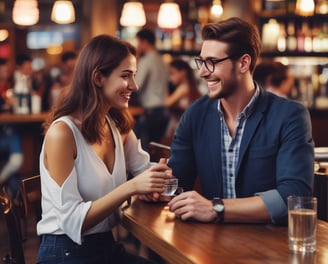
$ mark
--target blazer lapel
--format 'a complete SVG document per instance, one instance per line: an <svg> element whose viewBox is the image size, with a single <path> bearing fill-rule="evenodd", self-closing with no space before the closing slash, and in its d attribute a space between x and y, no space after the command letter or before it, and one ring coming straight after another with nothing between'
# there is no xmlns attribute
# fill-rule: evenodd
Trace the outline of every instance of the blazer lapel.
<svg viewBox="0 0 328 264"><path fill-rule="evenodd" d="M222 167L221 162L222 164L221 151L221 129L220 116L218 110L218 101L216 100L211 104L210 113L210 117L208 122L210 122L209 126L210 128L209 137L207 141L211 143L208 144L211 161L210 166L213 166L211 170L209 167L209 171L215 175L217 175L215 178L215 182L211 182L212 191L211 192L213 196L222 196L223 188L220 175L222 174Z"/></svg>
<svg viewBox="0 0 328 264"><path fill-rule="evenodd" d="M269 104L269 97L265 95L267 94L261 90L259 97L252 114L250 116L247 120L246 122L242 140L241 143L239 157L237 166L236 171L236 175L238 175L239 170L246 151L263 117L263 114L266 110Z"/></svg>

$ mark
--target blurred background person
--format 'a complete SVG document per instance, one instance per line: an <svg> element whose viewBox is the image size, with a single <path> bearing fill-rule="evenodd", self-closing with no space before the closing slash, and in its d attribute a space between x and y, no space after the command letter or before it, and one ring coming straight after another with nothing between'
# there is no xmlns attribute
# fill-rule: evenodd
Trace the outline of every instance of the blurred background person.
<svg viewBox="0 0 328 264"><path fill-rule="evenodd" d="M20 136L13 126L9 125L0 125L0 187L4 189L2 190L6 193L13 199L15 198L18 191L20 182L20 178L19 171L23 163L23 154L21 140ZM7 96L12 86L10 80L10 75L9 70L8 63L6 59L0 58L0 90L1 88L0 106L1 112L6 112L11 110L12 104L12 98L9 96Z"/></svg>
<svg viewBox="0 0 328 264"><path fill-rule="evenodd" d="M279 62L273 62L272 65L272 72L270 75L268 86L267 90L279 96L285 97L286 98L290 98L295 83L293 75L290 69L285 65Z"/></svg>
<svg viewBox="0 0 328 264"><path fill-rule="evenodd" d="M275 94L286 98L290 98L295 84L293 75L290 69L285 65L280 62L271 61L269 62L262 62L256 66L253 76L255 81L262 87L268 91Z"/></svg>
<svg viewBox="0 0 328 264"><path fill-rule="evenodd" d="M43 75L40 79L40 72L34 73L32 65L32 59L30 55L24 53L16 56L16 69L14 73L14 91L16 99L14 105L14 113L21 114L27 114L31 112L31 99L32 95L37 95L42 97L44 93L44 88Z"/></svg>
<svg viewBox="0 0 328 264"><path fill-rule="evenodd" d="M73 75L77 59L77 54L73 51L67 51L62 54L61 59L61 67L60 72L55 80L55 81L51 87L50 91L49 98L50 107L52 107L57 101L62 91L66 87L68 87L72 80Z"/></svg>
<svg viewBox="0 0 328 264"><path fill-rule="evenodd" d="M201 96L198 85L199 85L199 81L195 76L194 71L189 64L189 63L182 59L176 58L170 62L169 67L169 79L170 83L174 86L174 90L171 94L167 96L166 100L166 104L170 111L170 120L167 129L165 139L167 142L164 143L170 144L173 138L175 130L181 117L183 113L194 100Z"/></svg>
<svg viewBox="0 0 328 264"><path fill-rule="evenodd" d="M10 77L10 72L7 59L1 58L0 59L0 101L1 107L0 111L3 112L10 112L12 109L12 84L12 80Z"/></svg>
<svg viewBox="0 0 328 264"><path fill-rule="evenodd" d="M150 141L160 141L165 133L169 118L168 110L165 103L168 87L168 68L161 55L156 49L155 44L155 35L153 31L149 29L141 29L136 35L137 42L138 64L138 70L136 76L136 81L139 87L139 91L137 93L137 99L140 105L144 110L143 114L136 118L135 132L138 138L140 138L142 146L145 150L149 150L148 145Z"/></svg>
<svg viewBox="0 0 328 264"><path fill-rule="evenodd" d="M258 64L257 65L254 71L253 76L254 79L262 88L266 89L268 88L270 84L270 80L273 69L273 62L271 61L269 62L261 62Z"/></svg>

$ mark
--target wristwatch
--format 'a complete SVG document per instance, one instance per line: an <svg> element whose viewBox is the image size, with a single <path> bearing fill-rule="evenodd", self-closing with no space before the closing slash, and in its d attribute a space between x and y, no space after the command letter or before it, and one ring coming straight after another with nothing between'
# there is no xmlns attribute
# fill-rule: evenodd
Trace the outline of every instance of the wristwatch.
<svg viewBox="0 0 328 264"><path fill-rule="evenodd" d="M224 204L222 199L218 197L214 197L212 201L212 205L213 209L217 214L217 219L216 217L215 223L222 223L224 220Z"/></svg>

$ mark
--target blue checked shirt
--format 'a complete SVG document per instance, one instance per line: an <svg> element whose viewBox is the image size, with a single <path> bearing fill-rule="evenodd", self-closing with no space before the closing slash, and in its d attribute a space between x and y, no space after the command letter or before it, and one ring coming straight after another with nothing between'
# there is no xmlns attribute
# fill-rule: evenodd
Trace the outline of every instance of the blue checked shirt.
<svg viewBox="0 0 328 264"><path fill-rule="evenodd" d="M253 110L256 101L259 95L260 91L258 86L256 86L255 92L251 99L242 112L238 115L237 120L237 125L235 130L235 134L231 136L230 134L224 118L224 115L221 109L220 100L218 102L218 109L220 117L221 127L221 146L222 164L223 186L223 198L236 198L235 186L236 174L236 169L238 162L240 146L245 126L247 119L251 114Z"/></svg>

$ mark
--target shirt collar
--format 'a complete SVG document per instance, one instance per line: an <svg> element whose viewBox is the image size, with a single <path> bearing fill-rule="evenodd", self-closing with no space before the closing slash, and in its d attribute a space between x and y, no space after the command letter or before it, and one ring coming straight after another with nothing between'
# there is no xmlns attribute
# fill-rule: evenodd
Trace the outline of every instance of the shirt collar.
<svg viewBox="0 0 328 264"><path fill-rule="evenodd" d="M260 93L260 89L256 82L254 82L255 88L255 92L248 103L243 110L238 116L240 118L241 116L245 116L243 117L247 118L250 116L254 109L255 103L256 102L258 98ZM219 114L223 116L223 113L221 108L220 99L218 101L218 108Z"/></svg>

